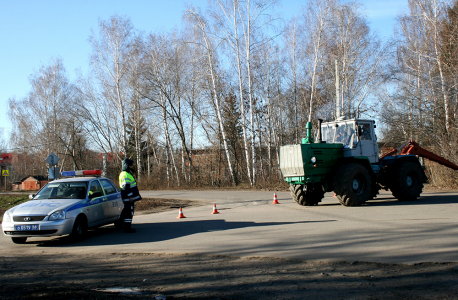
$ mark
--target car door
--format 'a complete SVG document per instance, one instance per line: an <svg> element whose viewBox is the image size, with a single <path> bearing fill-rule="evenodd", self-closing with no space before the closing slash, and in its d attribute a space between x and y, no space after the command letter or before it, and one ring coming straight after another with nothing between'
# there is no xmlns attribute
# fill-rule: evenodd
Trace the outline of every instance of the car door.
<svg viewBox="0 0 458 300"><path fill-rule="evenodd" d="M116 220L120 214L122 210L123 206L122 205L122 201L120 193L114 184L108 179L104 178L99 179L105 194L106 200L104 210L105 215L111 220Z"/></svg>
<svg viewBox="0 0 458 300"><path fill-rule="evenodd" d="M89 226L96 226L104 223L106 218L104 211L105 204L103 190L100 183L96 180L91 180L89 187L88 197L89 205L87 206L88 212L87 210L88 220ZM91 197L93 196L95 193L96 197Z"/></svg>

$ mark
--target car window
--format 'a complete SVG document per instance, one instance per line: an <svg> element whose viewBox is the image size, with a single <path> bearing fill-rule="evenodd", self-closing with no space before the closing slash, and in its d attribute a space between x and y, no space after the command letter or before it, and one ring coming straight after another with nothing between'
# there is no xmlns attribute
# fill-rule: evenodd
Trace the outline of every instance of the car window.
<svg viewBox="0 0 458 300"><path fill-rule="evenodd" d="M71 182L68 181L64 182L52 182L47 184L33 199L52 199L56 198L65 199L85 199L87 192L87 182L80 182L82 181L75 182Z"/></svg>
<svg viewBox="0 0 458 300"><path fill-rule="evenodd" d="M105 179L100 179L100 181L104 190L106 195L112 194L117 192L117 190L116 188L109 180Z"/></svg>
<svg viewBox="0 0 458 300"><path fill-rule="evenodd" d="M100 192L102 196L103 194L103 190L101 185L98 180L93 180L90 185L89 191L89 195L93 194L95 192Z"/></svg>

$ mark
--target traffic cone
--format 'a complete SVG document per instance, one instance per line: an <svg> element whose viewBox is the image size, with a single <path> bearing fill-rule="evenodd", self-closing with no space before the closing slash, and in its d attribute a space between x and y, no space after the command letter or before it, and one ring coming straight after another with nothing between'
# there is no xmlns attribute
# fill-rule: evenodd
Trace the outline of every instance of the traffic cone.
<svg viewBox="0 0 458 300"><path fill-rule="evenodd" d="M177 218L186 218L183 213L182 209L180 206L179 213L179 214Z"/></svg>
<svg viewBox="0 0 458 300"><path fill-rule="evenodd" d="M278 202L276 193L274 193L274 196L272 204L279 204L279 202Z"/></svg>
<svg viewBox="0 0 458 300"><path fill-rule="evenodd" d="M217 214L220 212L217 211L216 204L213 205L213 210L212 214Z"/></svg>

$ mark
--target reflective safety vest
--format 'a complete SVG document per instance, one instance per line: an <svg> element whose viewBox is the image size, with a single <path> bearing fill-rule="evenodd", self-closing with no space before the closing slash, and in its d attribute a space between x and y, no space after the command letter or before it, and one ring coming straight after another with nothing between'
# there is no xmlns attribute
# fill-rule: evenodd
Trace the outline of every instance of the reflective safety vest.
<svg viewBox="0 0 458 300"><path fill-rule="evenodd" d="M131 197L134 201L141 200L141 198L136 182L134 178L129 172L123 171L122 171L119 176L119 184L121 189L121 193L123 200L129 200Z"/></svg>

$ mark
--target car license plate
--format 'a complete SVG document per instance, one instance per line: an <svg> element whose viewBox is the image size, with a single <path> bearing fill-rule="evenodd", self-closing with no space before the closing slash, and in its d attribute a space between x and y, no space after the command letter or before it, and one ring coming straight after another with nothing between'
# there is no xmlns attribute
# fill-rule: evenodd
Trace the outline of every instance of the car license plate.
<svg viewBox="0 0 458 300"><path fill-rule="evenodd" d="M28 225L15 225L15 230L18 231L26 231L39 230L39 225L37 224L32 224Z"/></svg>

